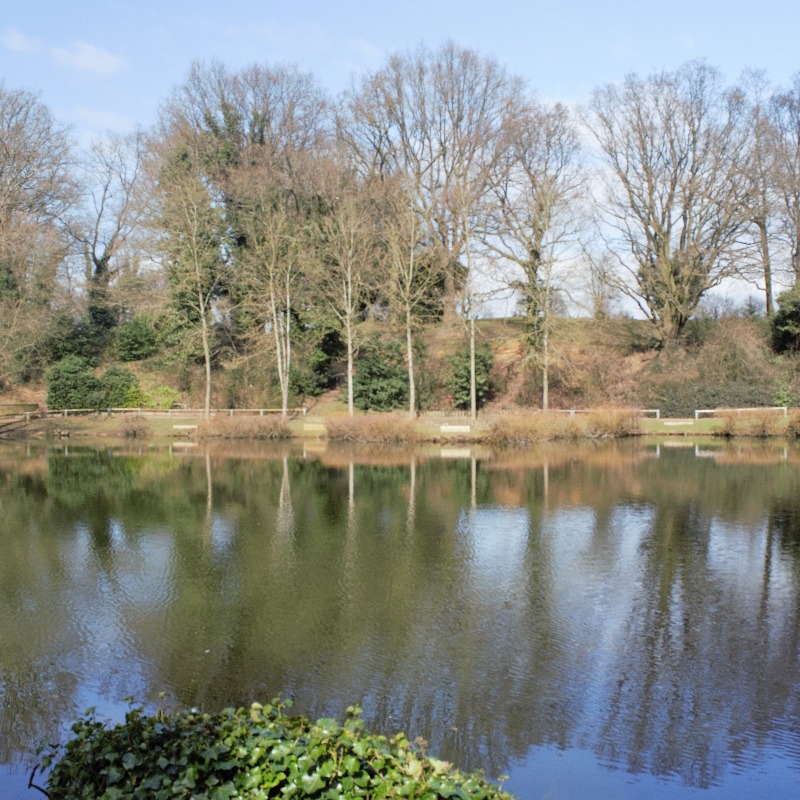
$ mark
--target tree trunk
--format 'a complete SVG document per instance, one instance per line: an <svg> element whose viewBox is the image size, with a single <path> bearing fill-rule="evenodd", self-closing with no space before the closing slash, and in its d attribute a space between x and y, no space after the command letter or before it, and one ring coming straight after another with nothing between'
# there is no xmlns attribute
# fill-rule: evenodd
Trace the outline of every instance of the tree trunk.
<svg viewBox="0 0 800 800"><path fill-rule="evenodd" d="M411 307L406 305L406 333L407 355L409 390L409 419L415 419L417 410L416 391L414 365Z"/></svg>
<svg viewBox="0 0 800 800"><path fill-rule="evenodd" d="M352 322L349 315L346 320L347 360L347 384L348 412L349 416L353 416L354 412L354 351Z"/></svg>
<svg viewBox="0 0 800 800"><path fill-rule="evenodd" d="M542 411L549 411L549 365L548 332L545 327L542 340Z"/></svg>
<svg viewBox="0 0 800 800"><path fill-rule="evenodd" d="M470 390L471 418L473 421L477 419L477 392L476 369L476 330L474 314L470 314L470 334Z"/></svg>
<svg viewBox="0 0 800 800"><path fill-rule="evenodd" d="M198 292L199 305L201 313L201 331L205 370L205 386L204 419L210 419L211 397L211 358L209 336L208 322L203 301L202 292Z"/></svg>
<svg viewBox="0 0 800 800"><path fill-rule="evenodd" d="M762 219L758 219L755 223L759 232L759 240L763 273L764 278L766 317L772 316L774 312L773 301L773 297L771 263L769 248L769 243L766 220Z"/></svg>

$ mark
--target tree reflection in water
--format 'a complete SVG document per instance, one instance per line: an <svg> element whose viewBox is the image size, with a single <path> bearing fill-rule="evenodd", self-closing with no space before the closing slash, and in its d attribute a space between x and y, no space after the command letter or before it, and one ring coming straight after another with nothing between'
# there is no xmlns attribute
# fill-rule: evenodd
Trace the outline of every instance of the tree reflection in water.
<svg viewBox="0 0 800 800"><path fill-rule="evenodd" d="M0 756L10 763L96 698L118 711L129 694L152 703L165 690L181 705L214 708L284 693L295 696L298 709L313 716L342 715L347 704L360 701L370 727L424 737L433 751L470 769L480 767L495 775L526 763L537 748L591 749L601 763L631 773L665 776L678 786L709 787L778 756L799 768L800 735L794 725L800 691L800 454L792 449L677 448L628 443L516 451L501 455L471 451L443 460L437 451L336 448L301 454L291 445L186 453L4 448L0 453L0 505L3 515Z"/></svg>

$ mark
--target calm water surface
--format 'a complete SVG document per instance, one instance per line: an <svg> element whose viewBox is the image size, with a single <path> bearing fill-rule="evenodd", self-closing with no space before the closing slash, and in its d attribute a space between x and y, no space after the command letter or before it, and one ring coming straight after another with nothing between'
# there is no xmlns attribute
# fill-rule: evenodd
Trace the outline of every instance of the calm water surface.
<svg viewBox="0 0 800 800"><path fill-rule="evenodd" d="M100 449L0 443L0 796L14 800L42 796L26 787L31 753L43 738L63 737L70 723L90 705L110 719L121 719L129 696L153 706L164 691L175 706L214 709L288 694L302 714L342 717L347 704L361 702L369 728L424 737L430 751L470 769L511 776L505 785L522 799L659 798L663 800L800 797L800 450L774 445L744 447L682 441L682 448L637 442L598 446L552 447L504 454L456 449L375 450L293 445L269 447Z"/></svg>

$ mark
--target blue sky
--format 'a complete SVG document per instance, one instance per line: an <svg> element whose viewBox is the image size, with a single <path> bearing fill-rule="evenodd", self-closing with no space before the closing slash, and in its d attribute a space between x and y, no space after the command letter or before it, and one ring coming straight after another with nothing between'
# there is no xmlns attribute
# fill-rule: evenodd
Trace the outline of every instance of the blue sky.
<svg viewBox="0 0 800 800"><path fill-rule="evenodd" d="M733 81L746 66L765 69L770 79L782 85L800 68L800 5L783 0L726 0L673 0L667 4L578 0L483 0L396 0L388 4L380 0L217 0L72 0L4 0L0 20L0 76L8 87L35 90L61 121L69 123L81 140L107 129L122 131L154 122L159 105L184 77L192 60L219 59L234 68L254 62L290 61L315 74L332 93L347 88L352 76L380 66L388 54L425 42L434 47L448 38L492 56L527 80L541 100L585 101L593 88L634 71L644 75L654 69L673 68L690 59L703 57Z"/></svg>

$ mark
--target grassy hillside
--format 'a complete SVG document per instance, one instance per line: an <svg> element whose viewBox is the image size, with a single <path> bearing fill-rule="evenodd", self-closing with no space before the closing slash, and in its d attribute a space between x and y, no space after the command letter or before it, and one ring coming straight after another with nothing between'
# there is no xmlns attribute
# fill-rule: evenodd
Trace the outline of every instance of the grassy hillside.
<svg viewBox="0 0 800 800"><path fill-rule="evenodd" d="M662 416L687 417L697 408L785 405L800 406L800 372L796 356L777 356L770 351L767 322L762 318L731 318L692 321L682 342L660 351L650 346L647 323L631 320L562 319L555 327L550 342L550 408L593 408L613 405L661 409ZM495 357L492 375L494 390L490 408L540 407L542 394L541 362L526 353L523 320L514 318L503 320L483 320L478 325L479 340L489 344ZM267 350L253 357L218 368L214 379L213 404L218 407L272 407L278 404L277 390ZM446 387L454 352L467 346L465 328L457 324L431 326L420 333L420 391L425 408L450 409L453 404ZM145 393L168 395L172 392L178 401L194 408L202 404L203 379L200 365L178 369L167 358L157 357L124 365L136 373ZM0 397L0 402L37 402L44 406L46 391L42 385L12 387ZM306 398L305 403L336 412L340 394L334 390L317 399ZM385 339L396 334L372 321L365 333Z"/></svg>

